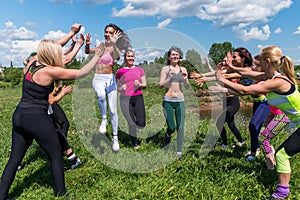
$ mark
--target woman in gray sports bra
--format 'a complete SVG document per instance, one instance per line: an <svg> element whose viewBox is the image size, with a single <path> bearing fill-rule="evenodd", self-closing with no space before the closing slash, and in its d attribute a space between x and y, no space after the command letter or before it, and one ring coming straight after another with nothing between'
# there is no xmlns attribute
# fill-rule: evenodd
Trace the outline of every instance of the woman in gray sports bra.
<svg viewBox="0 0 300 200"><path fill-rule="evenodd" d="M184 127L185 115L186 111L185 108L185 104L183 90L182 86L184 86L186 89L189 88L188 75L187 71L185 67L179 66L179 62L183 54L180 48L176 47L171 47L168 52L168 61L167 66L165 66L161 69L160 80L160 87L164 87L166 88L163 101L164 114L166 119L167 126L167 130L165 134L165 140L164 138L165 146L169 144L171 140L171 134L177 130L177 156L182 157L182 148L184 137ZM176 121L173 119L175 114Z"/></svg>

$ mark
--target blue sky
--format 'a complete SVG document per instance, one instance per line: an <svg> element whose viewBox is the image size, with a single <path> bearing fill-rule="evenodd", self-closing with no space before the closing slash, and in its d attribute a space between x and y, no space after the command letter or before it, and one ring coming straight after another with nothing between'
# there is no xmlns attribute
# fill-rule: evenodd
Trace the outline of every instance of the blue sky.
<svg viewBox="0 0 300 200"><path fill-rule="evenodd" d="M22 62L31 52L35 51L40 40L45 38L52 39L57 39L69 31L72 23L81 23L83 27L81 33L91 33L93 45L97 45L103 38L103 30L105 25L112 22L118 25L129 34L134 49L143 49L143 51L136 51L137 62L145 60L149 61L165 52L172 44L181 47L184 52L189 49L197 49L204 58L213 43L231 42L234 47L247 47L254 56L259 53L261 47L269 45L277 45L282 49L284 54L290 56L296 64L300 64L300 27L299 14L300 2L295 0L190 0L183 1L179 0L91 0L43 0L39 1L11 0L1 6L0 19L0 65L9 67L12 60L14 66L21 66ZM79 51L78 58L86 56L83 51Z"/></svg>

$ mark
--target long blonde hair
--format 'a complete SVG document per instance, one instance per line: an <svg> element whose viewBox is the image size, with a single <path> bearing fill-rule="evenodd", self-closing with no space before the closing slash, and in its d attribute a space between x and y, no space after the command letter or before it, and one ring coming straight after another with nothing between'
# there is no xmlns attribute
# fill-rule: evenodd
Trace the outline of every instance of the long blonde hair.
<svg viewBox="0 0 300 200"><path fill-rule="evenodd" d="M294 63L290 57L283 55L281 49L276 46L269 46L262 49L260 54L262 57L262 59L269 59L270 61L270 65L274 68L278 70L282 70L282 71L288 78L288 79L292 81L294 85L298 85L297 84L294 74Z"/></svg>
<svg viewBox="0 0 300 200"><path fill-rule="evenodd" d="M64 65L62 59L62 46L56 41L52 40L48 40L44 39L39 43L37 52L38 62L42 64L43 65L57 66L64 67Z"/></svg>
<svg viewBox="0 0 300 200"><path fill-rule="evenodd" d="M62 46L56 41L52 40L48 40L44 39L39 43L38 48L37 54L38 62L43 65L54 66L64 67L64 65L62 59ZM59 87L62 85L62 81L60 80L55 80L55 87Z"/></svg>

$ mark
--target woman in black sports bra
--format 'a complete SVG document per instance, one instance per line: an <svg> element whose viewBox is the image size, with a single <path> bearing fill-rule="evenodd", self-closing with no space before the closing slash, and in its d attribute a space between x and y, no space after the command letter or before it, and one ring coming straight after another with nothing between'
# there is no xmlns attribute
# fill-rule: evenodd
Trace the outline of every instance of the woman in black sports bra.
<svg viewBox="0 0 300 200"><path fill-rule="evenodd" d="M84 77L93 69L100 56L103 52L103 49L97 49L93 58L79 70L73 69L65 69L62 60L62 48L61 43L51 40L43 40L39 43L37 54L39 65L33 64L25 75L23 80L22 97L13 115L12 145L10 157L6 165L1 178L0 187L0 200L7 199L9 190L14 179L18 166L21 162L28 148L34 139L41 146L49 157L52 176L56 192L56 196L69 196L65 188L64 173L61 150L56 129L48 113L48 96L53 90L55 80L71 80ZM67 35L69 39L81 29L81 24L76 24L72 26L71 32Z"/></svg>

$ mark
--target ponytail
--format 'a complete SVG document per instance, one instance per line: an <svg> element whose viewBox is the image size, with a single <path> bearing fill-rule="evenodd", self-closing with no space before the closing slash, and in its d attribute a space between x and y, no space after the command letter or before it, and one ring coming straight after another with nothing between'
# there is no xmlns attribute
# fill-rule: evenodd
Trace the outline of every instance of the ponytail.
<svg viewBox="0 0 300 200"><path fill-rule="evenodd" d="M281 59L281 64L282 62L281 69L286 76L292 81L295 86L297 85L297 84L294 73L294 64L292 60L287 56L282 56Z"/></svg>

